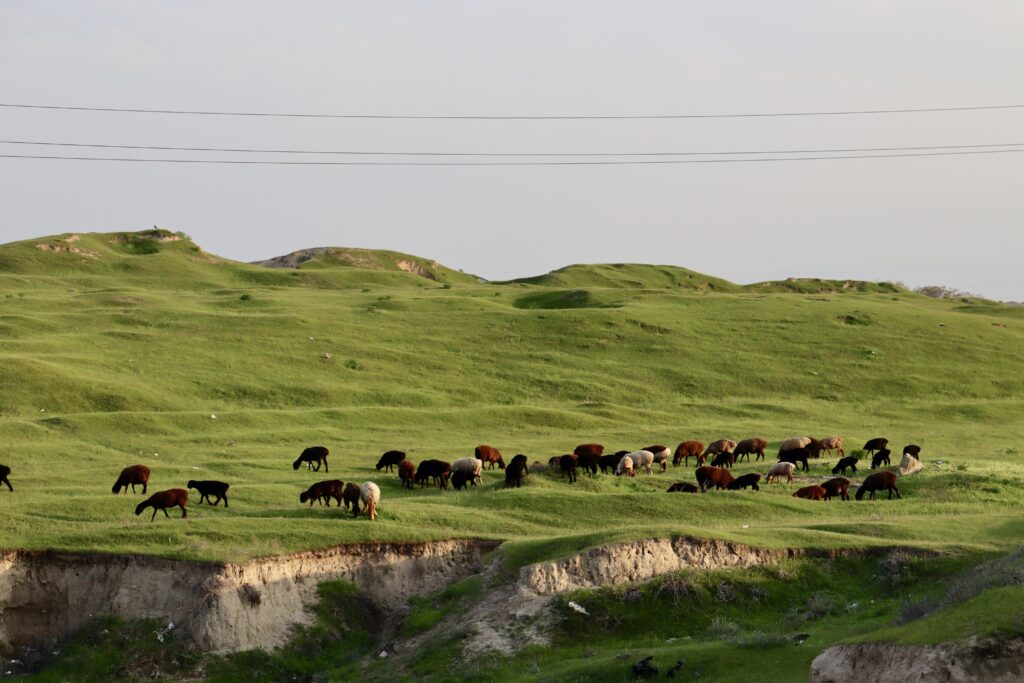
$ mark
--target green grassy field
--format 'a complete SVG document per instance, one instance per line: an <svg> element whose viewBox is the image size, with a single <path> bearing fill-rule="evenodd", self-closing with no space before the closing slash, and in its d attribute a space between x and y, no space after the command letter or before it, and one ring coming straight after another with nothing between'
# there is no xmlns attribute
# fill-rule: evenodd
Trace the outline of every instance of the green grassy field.
<svg viewBox="0 0 1024 683"><path fill-rule="evenodd" d="M900 545L969 553L1009 551L1024 537L1021 417L1024 406L1024 309L980 300L938 301L883 283L801 280L743 286L665 266L574 266L543 276L496 284L435 265L436 281L392 267L392 255L313 259L294 269L272 269L226 261L170 234L83 234L75 241L63 236L0 245L0 462L11 466L15 493L0 489L1 547L146 553L206 560L234 560L347 542L472 537L502 539L509 565L564 555L609 540L679 534L716 537L773 547L856 547ZM628 481L605 476L571 485L539 472L520 490L503 490L501 472L486 472L483 485L469 492L402 489L396 477L373 471L380 452L401 448L413 459L467 457L480 442L541 461L593 440L613 451L697 439L766 437L774 450L781 439L801 434L846 436L848 450L877 435L890 438L897 459L903 443L921 444L926 472L901 482L903 500L819 503L794 500L795 484L700 496L663 494L670 482L693 479L686 467ZM133 516L141 495L113 496L109 490L122 466L149 464L152 490L181 486L189 479L222 479L232 483L230 509L192 505L188 521ZM301 448L317 443L330 447L330 478L378 482L383 493L377 522L298 504L298 493L324 475L290 467ZM764 464L742 464L737 472L764 471ZM818 462L809 477L829 475Z"/></svg>

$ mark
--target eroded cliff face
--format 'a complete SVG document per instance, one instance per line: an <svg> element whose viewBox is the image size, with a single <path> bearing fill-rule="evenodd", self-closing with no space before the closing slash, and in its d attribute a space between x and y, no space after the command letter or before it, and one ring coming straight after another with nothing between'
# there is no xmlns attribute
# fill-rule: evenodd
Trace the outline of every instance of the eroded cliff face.
<svg viewBox="0 0 1024 683"><path fill-rule="evenodd" d="M812 662L810 677L811 683L844 683L848 681L911 681L923 683L963 683L981 681L988 683L1009 683L1024 680L1024 638L1004 641L974 641L966 643L911 646L903 646L881 643L867 643L835 646L825 651Z"/></svg>
<svg viewBox="0 0 1024 683"><path fill-rule="evenodd" d="M272 647L283 643L292 627L312 619L308 609L316 600L318 583L341 578L352 582L384 608L396 608L414 595L433 592L480 570L482 556L498 544L486 541L452 540L417 544L386 543L349 545L234 564L199 563L142 556L97 555L74 553L16 551L0 553L0 648L8 650L57 638L74 631L96 615L112 614L125 618L156 618L172 622L204 650L225 651Z"/></svg>

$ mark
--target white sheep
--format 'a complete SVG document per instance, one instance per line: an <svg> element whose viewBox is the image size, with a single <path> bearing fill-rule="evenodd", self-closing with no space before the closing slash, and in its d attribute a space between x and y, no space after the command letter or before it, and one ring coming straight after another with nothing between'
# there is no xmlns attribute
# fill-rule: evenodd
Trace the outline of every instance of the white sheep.
<svg viewBox="0 0 1024 683"><path fill-rule="evenodd" d="M640 450L627 454L631 459L634 470L644 469L648 475L652 475L652 465L654 461L654 454L649 451L644 450Z"/></svg>
<svg viewBox="0 0 1024 683"><path fill-rule="evenodd" d="M633 477L635 476L632 458L627 455L621 458L616 468L616 476L626 476Z"/></svg>
<svg viewBox="0 0 1024 683"><path fill-rule="evenodd" d="M469 477L468 482L475 482L481 480L483 464L482 460L473 457L469 458L462 458L454 460L451 464L451 473L453 474L458 471L462 471Z"/></svg>
<svg viewBox="0 0 1024 683"><path fill-rule="evenodd" d="M360 499L363 505L363 512L372 520L377 519L377 505L380 499L380 490L378 486L372 482L365 482L360 489Z"/></svg>
<svg viewBox="0 0 1024 683"><path fill-rule="evenodd" d="M661 466L661 471L664 472L667 468L667 464L671 457L671 452L669 448L664 446L654 446L643 449L644 450L653 453L653 463Z"/></svg>
<svg viewBox="0 0 1024 683"><path fill-rule="evenodd" d="M922 470L925 466L919 460L908 453L905 453L899 466L899 471L901 475L905 476L914 474Z"/></svg>
<svg viewBox="0 0 1024 683"><path fill-rule="evenodd" d="M784 476L786 477L788 482L793 482L793 473L795 468L795 464L790 462L779 462L772 465L769 469L766 476L766 483L770 483L774 480Z"/></svg>

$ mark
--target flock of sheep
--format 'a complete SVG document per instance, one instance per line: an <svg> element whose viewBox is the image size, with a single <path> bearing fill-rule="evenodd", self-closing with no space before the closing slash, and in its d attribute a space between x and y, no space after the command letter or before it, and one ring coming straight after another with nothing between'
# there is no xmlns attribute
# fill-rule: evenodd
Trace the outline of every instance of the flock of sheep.
<svg viewBox="0 0 1024 683"><path fill-rule="evenodd" d="M766 458L767 441L758 437L737 442L722 438L706 446L695 440L681 442L673 453L667 446L655 445L635 451L621 451L606 455L601 444L580 444L572 453L550 458L546 467L557 470L571 483L576 483L579 469L595 477L599 471L632 478L639 469L651 475L656 465L664 473L671 458L673 466L688 465L690 457L696 458L695 483L679 482L670 485L668 492L706 492L710 489L735 490L747 488L758 490L762 475L752 472L735 478L729 469L745 457L755 456L755 462ZM403 487L435 485L445 490L450 482L456 491L478 483L485 467L505 470L505 486L518 488L529 473L526 455L518 454L506 465L500 451L490 445L479 445L472 456L448 462L435 459L422 460L417 467L401 450L385 451L375 468L390 473L395 466ZM834 435L820 440L809 437L794 437L781 442L777 462L770 466L764 478L767 483L785 478L790 483L798 465L808 471L808 460L835 451L841 457L831 474L856 472L859 458L845 455L843 438ZM316 482L298 496L301 503L329 505L332 498L357 518L361 511L371 520L376 519L381 490L373 481L360 485L335 479ZM200 494L199 502L228 506L228 483L210 480L189 480L187 489L173 488L155 493L136 506L135 515L152 508L151 522L160 510L169 518L168 509L178 507L187 518L188 491L194 489ZM850 480L838 475L827 481L798 489L793 496L812 500L849 499ZM868 475L857 489L857 500L882 490L900 497L895 472L884 471ZM141 484L145 496L151 470L140 463L123 469L111 490L115 495ZM313 446L305 449L292 464L296 471L305 463L308 470L329 472L327 447ZM863 449L871 458L871 470L890 463L890 453L885 437L868 440ZM919 445L905 446L899 472L909 474L921 469ZM9 466L0 465L0 481L12 491Z"/></svg>

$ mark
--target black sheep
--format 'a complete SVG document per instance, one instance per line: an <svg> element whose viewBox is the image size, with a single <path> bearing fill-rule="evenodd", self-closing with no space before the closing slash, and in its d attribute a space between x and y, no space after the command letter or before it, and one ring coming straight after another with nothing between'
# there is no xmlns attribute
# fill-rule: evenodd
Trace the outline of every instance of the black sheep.
<svg viewBox="0 0 1024 683"><path fill-rule="evenodd" d="M505 484L506 488L513 487L517 488L521 486L526 467L526 463L513 461L506 467L505 474Z"/></svg>
<svg viewBox="0 0 1024 683"><path fill-rule="evenodd" d="M403 451L392 450L384 453L380 458L376 465L376 470L379 471L383 468L387 472L392 472L392 467L396 466L406 459L406 455Z"/></svg>
<svg viewBox="0 0 1024 683"><path fill-rule="evenodd" d="M327 458L329 451L326 447L320 446L313 446L305 449L296 460L293 464L293 469L297 470L304 461L308 468L318 472L322 462L325 472L329 472Z"/></svg>
<svg viewBox="0 0 1024 683"><path fill-rule="evenodd" d="M667 493L675 492L696 493L700 491L699 487L693 484L686 482L677 482L668 488Z"/></svg>
<svg viewBox="0 0 1024 683"><path fill-rule="evenodd" d="M884 471L869 475L858 488L855 497L858 501L863 499L864 493L870 493L869 499L873 501L876 491L888 491L888 498L891 499L894 491L897 498L902 498L897 487L897 478L894 472Z"/></svg>
<svg viewBox="0 0 1024 683"><path fill-rule="evenodd" d="M846 469L848 468L855 474L857 470L856 465L859 461L859 458L852 456L848 456L840 459L837 464L832 470L832 474L846 473Z"/></svg>
<svg viewBox="0 0 1024 683"><path fill-rule="evenodd" d="M230 485L224 482L213 480L190 480L187 484L187 489L196 489L200 494L199 504L205 501L215 506L223 499L225 509L228 505L227 491ZM212 503L210 500L211 496L217 498Z"/></svg>
<svg viewBox="0 0 1024 683"><path fill-rule="evenodd" d="M11 471L11 468L8 466L0 464L0 483L6 484L10 491L13 492L13 488L8 478Z"/></svg>
<svg viewBox="0 0 1024 683"><path fill-rule="evenodd" d="M727 485L727 490L740 490L749 487L756 491L760 489L758 485L762 475L755 473L749 473L738 477Z"/></svg>
<svg viewBox="0 0 1024 683"><path fill-rule="evenodd" d="M559 465L562 476L568 475L569 484L576 482L577 478L577 456L574 454L567 454L561 456L559 459Z"/></svg>
<svg viewBox="0 0 1024 683"><path fill-rule="evenodd" d="M512 458L511 463L521 463L523 468L523 474L528 475L529 473L527 464L528 458L523 454L518 454Z"/></svg>
<svg viewBox="0 0 1024 683"><path fill-rule="evenodd" d="M461 470L453 472L450 480L454 489L455 490L466 489L471 482L475 484L474 477L470 474Z"/></svg>
<svg viewBox="0 0 1024 683"><path fill-rule="evenodd" d="M875 469L884 463L886 466L890 466L890 457L891 453L889 449L883 448L872 457L871 469Z"/></svg>
<svg viewBox="0 0 1024 683"><path fill-rule="evenodd" d="M918 445L911 444L904 447L903 451L903 455L910 455L916 459L920 459L919 457L921 449Z"/></svg>
<svg viewBox="0 0 1024 683"><path fill-rule="evenodd" d="M333 498L337 501L339 508L342 504L342 492L343 482L339 480L327 480L314 483L305 491L300 494L300 504L309 501L311 508L314 502L320 502L320 504L330 507L330 499Z"/></svg>
<svg viewBox="0 0 1024 683"><path fill-rule="evenodd" d="M778 457L778 462L788 462L802 465L802 470L809 471L808 460L810 453L806 448L796 448L784 451L780 451Z"/></svg>

